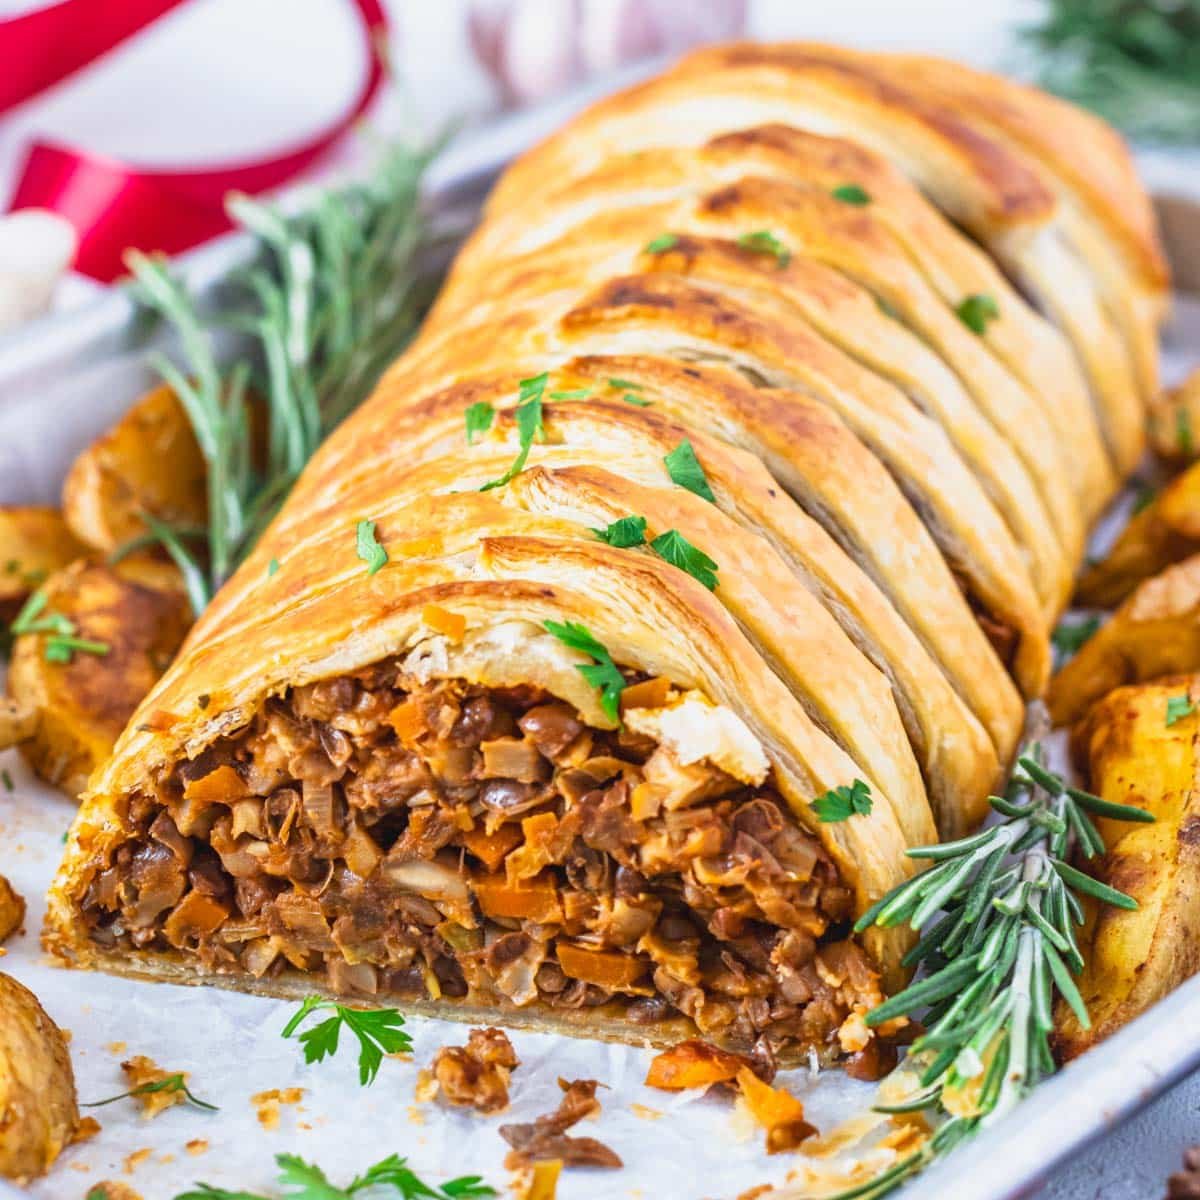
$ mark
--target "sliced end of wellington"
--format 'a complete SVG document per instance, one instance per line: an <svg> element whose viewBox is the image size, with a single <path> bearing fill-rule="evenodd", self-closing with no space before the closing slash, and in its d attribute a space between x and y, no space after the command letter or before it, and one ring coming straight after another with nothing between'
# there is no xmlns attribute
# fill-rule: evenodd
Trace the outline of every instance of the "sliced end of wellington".
<svg viewBox="0 0 1200 1200"><path fill-rule="evenodd" d="M407 561L398 550L414 519L401 511L377 524L392 560L373 575L355 555L352 520L330 516L331 533L286 548L270 535L198 625L179 659L146 701L85 797L50 899L45 946L67 964L178 983L208 983L282 997L323 993L440 1016L523 1025L616 1040L664 1044L695 1035L743 1049L766 1037L780 1056L875 1061L879 1051L863 1018L898 974L904 935L891 930L852 935L853 917L905 876L904 840L887 796L874 789L871 812L824 824L813 815L813 799L862 775L768 669L709 590L648 554L544 537L487 537L469 554Z"/></svg>

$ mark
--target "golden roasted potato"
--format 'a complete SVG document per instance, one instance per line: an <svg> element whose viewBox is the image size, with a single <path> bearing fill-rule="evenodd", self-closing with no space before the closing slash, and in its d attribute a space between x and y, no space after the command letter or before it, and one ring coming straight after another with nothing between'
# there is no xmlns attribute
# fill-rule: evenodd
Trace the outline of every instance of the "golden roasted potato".
<svg viewBox="0 0 1200 1200"><path fill-rule="evenodd" d="M26 908L24 899L12 887L6 877L0 874L0 945L19 929L24 919Z"/></svg>
<svg viewBox="0 0 1200 1200"><path fill-rule="evenodd" d="M0 697L0 750L9 748L33 735L37 725L37 716L36 711L31 704L21 702L5 697Z"/></svg>
<svg viewBox="0 0 1200 1200"><path fill-rule="evenodd" d="M1116 687L1170 674L1200 670L1200 553L1178 563L1139 585L1131 596L1051 681L1047 701L1055 726L1072 724L1084 716L1091 705Z"/></svg>
<svg viewBox="0 0 1200 1200"><path fill-rule="evenodd" d="M45 1172L74 1137L80 1122L73 1074L65 1038L31 992L9 976L0 974L0 1175L24 1185Z"/></svg>
<svg viewBox="0 0 1200 1200"><path fill-rule="evenodd" d="M71 793L81 792L92 770L107 758L114 742L134 710L171 661L191 623L191 611L177 569L147 555L133 555L115 565L80 561L51 577L44 586L47 600L44 612L64 615L75 625L77 637L105 645L105 654L75 650L66 662L47 661L48 634L21 635L15 642L7 683L11 697L37 714L34 730L21 744L21 752L39 776Z"/></svg>
<svg viewBox="0 0 1200 1200"><path fill-rule="evenodd" d="M170 388L162 386L147 394L107 433L80 454L69 471L63 490L64 515L69 526L82 541L97 549L109 552L147 531L139 513L146 511L175 526L201 526L206 518L206 466L185 411Z"/></svg>
<svg viewBox="0 0 1200 1200"><path fill-rule="evenodd" d="M1108 801L1148 809L1157 818L1153 824L1137 824L1102 818L1095 821L1108 850L1096 873L1098 878L1138 900L1137 910L1098 905L1080 940L1086 966L1077 981L1092 1024L1085 1032L1067 1005L1061 1004L1056 1015L1056 1045L1063 1058L1075 1057L1131 1020L1200 968L1200 718L1195 707L1200 700L1200 675L1185 675L1116 690L1096 705L1075 736L1088 763L1092 791Z"/></svg>
<svg viewBox="0 0 1200 1200"><path fill-rule="evenodd" d="M84 553L86 548L72 534L59 511L45 507L0 507L0 620L6 624L13 619L31 592L52 572L58 570Z"/></svg>
<svg viewBox="0 0 1200 1200"><path fill-rule="evenodd" d="M1149 414L1149 431L1152 448L1161 457L1169 461L1190 462L1200 456L1200 367L1178 387L1167 391L1151 406Z"/></svg>
<svg viewBox="0 0 1200 1200"><path fill-rule="evenodd" d="M1108 608L1117 605L1140 582L1173 563L1200 550L1200 465L1199 461L1168 484L1143 511L1133 516L1104 560L1088 569L1080 580L1077 591L1078 602L1088 606Z"/></svg>

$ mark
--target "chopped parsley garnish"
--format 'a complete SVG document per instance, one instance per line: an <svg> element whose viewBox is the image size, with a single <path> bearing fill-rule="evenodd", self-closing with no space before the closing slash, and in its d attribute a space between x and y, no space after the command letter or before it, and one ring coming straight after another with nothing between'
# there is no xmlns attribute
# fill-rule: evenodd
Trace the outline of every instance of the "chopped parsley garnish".
<svg viewBox="0 0 1200 1200"><path fill-rule="evenodd" d="M650 543L651 549L667 562L686 572L710 590L715 590L718 580L718 566L716 562L688 541L676 530L668 530L653 539Z"/></svg>
<svg viewBox="0 0 1200 1200"><path fill-rule="evenodd" d="M495 415L495 409L491 404L485 401L479 401L472 404L466 409L464 414L467 443L471 446L476 435L480 435L487 432L492 426Z"/></svg>
<svg viewBox="0 0 1200 1200"><path fill-rule="evenodd" d="M997 303L993 297L984 293L969 295L956 307L955 312L961 322L976 334L981 336L986 333L988 322L999 318L1000 314Z"/></svg>
<svg viewBox="0 0 1200 1200"><path fill-rule="evenodd" d="M411 1050L411 1039L404 1029L404 1018L396 1009L355 1009L315 996L307 997L282 1031L281 1037L290 1038L308 1016L317 1010L332 1009L334 1015L300 1034L300 1042L304 1049L306 1063L320 1062L336 1053L341 1029L344 1025L357 1038L360 1048L359 1063L359 1084L366 1087L376 1079L384 1055Z"/></svg>
<svg viewBox="0 0 1200 1200"><path fill-rule="evenodd" d="M657 236L647 243L644 248L645 253L658 254L663 253L675 247L679 241L678 236L672 233L664 233Z"/></svg>
<svg viewBox="0 0 1200 1200"><path fill-rule="evenodd" d="M389 560L386 550L376 539L375 521L363 520L356 525L356 548L358 558L367 563L367 574L372 575L382 568Z"/></svg>
<svg viewBox="0 0 1200 1200"><path fill-rule="evenodd" d="M498 1194L478 1176L462 1176L438 1186L426 1183L407 1166L407 1160L395 1154L373 1165L344 1188L333 1185L321 1168L295 1155L283 1153L274 1156L280 1171L276 1182L285 1190L286 1200L349 1200L363 1193L382 1196L384 1187L394 1189L391 1194L398 1200L489 1200ZM241 1191L233 1192L200 1182L194 1189L176 1196L174 1200L267 1200L262 1196ZM99 1200L106 1200L100 1185L94 1190Z"/></svg>
<svg viewBox="0 0 1200 1200"><path fill-rule="evenodd" d="M790 261L791 252L774 234L767 230L761 230L744 234L738 237L737 244L740 248L759 254L767 254L773 256L780 268L786 267Z"/></svg>
<svg viewBox="0 0 1200 1200"><path fill-rule="evenodd" d="M1154 501L1159 491L1152 485L1140 479L1135 479L1136 491L1134 500L1131 510L1131 516L1135 516L1146 510Z"/></svg>
<svg viewBox="0 0 1200 1200"><path fill-rule="evenodd" d="M553 400L566 401L587 399L592 393L592 388L581 388L577 389L556 391L549 393L549 398Z"/></svg>
<svg viewBox="0 0 1200 1200"><path fill-rule="evenodd" d="M1065 658L1077 653L1088 640L1096 633L1100 626L1100 617L1092 616L1077 622L1063 621L1056 627L1051 636L1052 645L1057 652Z"/></svg>
<svg viewBox="0 0 1200 1200"><path fill-rule="evenodd" d="M599 689L601 709L614 721L619 721L619 696L626 686L625 678L612 659L606 648L581 624L574 622L558 622L547 620L543 627L566 646L589 656L595 661L591 664L578 664L577 668L589 684Z"/></svg>
<svg viewBox="0 0 1200 1200"><path fill-rule="evenodd" d="M6 767L0 770L0 778L6 791L11 792L14 790L14 784L10 773Z"/></svg>
<svg viewBox="0 0 1200 1200"><path fill-rule="evenodd" d="M705 472L697 457L689 439L685 439L663 459L669 475L674 483L715 504L715 497L709 485Z"/></svg>
<svg viewBox="0 0 1200 1200"><path fill-rule="evenodd" d="M1189 716L1195 711L1196 707L1187 694L1177 696L1171 696L1167 700L1165 725L1169 727Z"/></svg>
<svg viewBox="0 0 1200 1200"><path fill-rule="evenodd" d="M13 637L41 633L47 635L43 648L43 656L46 661L54 663L69 663L74 652L78 651L104 657L110 652L110 646L105 642L77 637L77 628L74 622L62 614L45 611L49 599L43 590L38 590L31 595L10 626L9 632Z"/></svg>
<svg viewBox="0 0 1200 1200"><path fill-rule="evenodd" d="M173 1093L181 1092L189 1103L199 1108L214 1112L219 1111L218 1106L199 1099L187 1088L183 1073L176 1073L159 1080L147 1082L130 1090L96 1102L81 1103L80 1107L84 1108L104 1106L125 1099L162 1092Z"/></svg>
<svg viewBox="0 0 1200 1200"><path fill-rule="evenodd" d="M1192 427L1190 411L1182 403L1176 412L1176 443L1181 454L1190 457L1195 453L1195 441Z"/></svg>
<svg viewBox="0 0 1200 1200"><path fill-rule="evenodd" d="M873 801L868 784L861 779L855 779L851 786L842 785L830 790L813 801L813 809L821 823L838 823L846 820L855 815L869 815L873 807Z"/></svg>
<svg viewBox="0 0 1200 1200"><path fill-rule="evenodd" d="M504 486L523 470L534 440L544 437L543 416L543 395L548 378L548 372L520 381L518 403L515 412L520 447L517 456L504 475L481 486L480 491L485 491Z"/></svg>
<svg viewBox="0 0 1200 1200"><path fill-rule="evenodd" d="M871 196L867 191L857 184L844 184L833 189L831 195L836 199L844 203L855 206L865 206L871 203Z"/></svg>
<svg viewBox="0 0 1200 1200"><path fill-rule="evenodd" d="M643 389L643 385L637 382L618 377L611 377L606 380L609 387L616 390L633 391L638 391Z"/></svg>
<svg viewBox="0 0 1200 1200"><path fill-rule="evenodd" d="M618 548L628 548L644 545L645 539L646 521L645 517L630 515L612 522L604 529L592 529L599 538L611 546Z"/></svg>
<svg viewBox="0 0 1200 1200"><path fill-rule="evenodd" d="M646 407L650 406L652 402L643 398L639 397L632 393L626 393L621 396L621 400L628 404L639 407Z"/></svg>
<svg viewBox="0 0 1200 1200"><path fill-rule="evenodd" d="M280 567L280 564L277 558L272 557L269 562L267 572L269 577L270 577L277 573Z"/></svg>

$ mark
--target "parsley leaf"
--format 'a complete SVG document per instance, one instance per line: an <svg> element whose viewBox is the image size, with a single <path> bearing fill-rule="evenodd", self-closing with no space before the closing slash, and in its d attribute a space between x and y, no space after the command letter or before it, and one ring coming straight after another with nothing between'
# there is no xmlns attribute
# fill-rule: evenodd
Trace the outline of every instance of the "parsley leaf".
<svg viewBox="0 0 1200 1200"><path fill-rule="evenodd" d="M306 1063L320 1062L336 1053L341 1029L344 1025L359 1041L359 1084L366 1087L376 1079L384 1054L411 1050L411 1039L403 1029L404 1019L396 1009L355 1009L315 996L304 999L299 1011L293 1015L281 1033L284 1038L290 1038L306 1018L316 1010L331 1009L335 1014L302 1033L299 1040L304 1049Z"/></svg>
<svg viewBox="0 0 1200 1200"><path fill-rule="evenodd" d="M638 391L643 390L643 385L637 382L618 377L611 377L606 380L609 387L616 390L633 391Z"/></svg>
<svg viewBox="0 0 1200 1200"><path fill-rule="evenodd" d="M591 395L592 388L580 388L576 389L555 391L549 393L549 398L553 400L566 401L586 399Z"/></svg>
<svg viewBox="0 0 1200 1200"><path fill-rule="evenodd" d="M790 261L791 252L774 234L767 230L761 230L744 234L738 237L736 244L741 248L760 254L768 254L774 257L780 268L786 267Z"/></svg>
<svg viewBox="0 0 1200 1200"><path fill-rule="evenodd" d="M990 294L979 293L968 296L956 307L955 312L961 322L977 335L984 336L989 321L998 319L1000 315L998 304Z"/></svg>
<svg viewBox="0 0 1200 1200"><path fill-rule="evenodd" d="M616 548L628 548L643 545L645 541L646 519L643 517L630 515L612 522L604 529L594 528L593 532L603 541Z"/></svg>
<svg viewBox="0 0 1200 1200"><path fill-rule="evenodd" d="M273 557L269 562L267 572L269 577L270 577L277 573L280 567L278 559Z"/></svg>
<svg viewBox="0 0 1200 1200"><path fill-rule="evenodd" d="M361 1193L386 1187L394 1188L397 1200L486 1200L498 1194L478 1176L464 1176L448 1181L439 1187L424 1182L407 1165L407 1160L395 1154L375 1164L343 1189L332 1184L321 1168L293 1154L282 1153L274 1157L279 1170L278 1183L285 1192L286 1200L352 1200ZM262 1196L239 1191L233 1192L202 1183L195 1189L176 1196L174 1200L266 1200ZM95 1200L108 1200L101 1185L95 1189Z"/></svg>
<svg viewBox="0 0 1200 1200"><path fill-rule="evenodd" d="M871 196L867 191L857 184L844 184L833 189L831 195L836 199L844 203L855 206L865 206L871 203Z"/></svg>
<svg viewBox="0 0 1200 1200"><path fill-rule="evenodd" d="M830 790L813 802L813 809L821 823L836 823L844 821L853 815L869 815L873 808L873 801L868 784L861 779L855 779L851 786L840 786Z"/></svg>
<svg viewBox="0 0 1200 1200"><path fill-rule="evenodd" d="M548 378L548 372L520 381L519 399L515 414L518 431L520 449L514 461L504 475L481 486L480 491L491 490L505 485L523 470L534 440L544 438L543 415L543 395Z"/></svg>
<svg viewBox="0 0 1200 1200"><path fill-rule="evenodd" d="M1169 727L1189 716L1196 711L1196 707L1186 693L1179 696L1171 696L1167 700L1165 725Z"/></svg>
<svg viewBox="0 0 1200 1200"><path fill-rule="evenodd" d="M544 628L566 646L590 656L596 661L590 665L577 664L577 668L588 683L601 690L600 702L602 710L614 721L619 721L619 696L626 686L626 680L606 649L583 625L575 622L562 623L548 620L544 624Z"/></svg>
<svg viewBox="0 0 1200 1200"><path fill-rule="evenodd" d="M495 409L491 404L485 401L479 401L472 404L466 409L464 414L467 444L472 445L476 435L486 433L492 426L495 414Z"/></svg>
<svg viewBox="0 0 1200 1200"><path fill-rule="evenodd" d="M1176 443L1181 454L1190 457L1195 453L1195 441L1192 427L1190 411L1182 405L1176 411Z"/></svg>
<svg viewBox="0 0 1200 1200"><path fill-rule="evenodd" d="M663 459L669 475L674 483L713 503L717 503L708 483L706 475L689 440L685 439Z"/></svg>
<svg viewBox="0 0 1200 1200"><path fill-rule="evenodd" d="M79 1107L86 1108L104 1106L123 1099L161 1092L182 1092L188 1102L199 1108L214 1112L220 1110L217 1106L199 1099L187 1087L183 1073L176 1073L159 1080L147 1082L130 1090L97 1102L81 1103Z"/></svg>
<svg viewBox="0 0 1200 1200"><path fill-rule="evenodd" d="M718 580L718 564L703 552L689 542L676 530L671 529L654 538L650 543L651 548L664 560L688 573L710 590L715 590Z"/></svg>
<svg viewBox="0 0 1200 1200"><path fill-rule="evenodd" d="M387 553L383 546L377 541L375 532L376 522L368 520L362 520L356 526L356 542L357 556L368 565L367 575L373 575L389 561Z"/></svg>
<svg viewBox="0 0 1200 1200"><path fill-rule="evenodd" d="M1088 640L1096 633L1100 626L1100 618L1096 615L1077 622L1062 622L1056 627L1051 636L1052 645L1059 654L1066 657L1077 653Z"/></svg>
<svg viewBox="0 0 1200 1200"><path fill-rule="evenodd" d="M1141 479L1135 479L1136 491L1134 500L1131 510L1131 516L1139 515L1155 501L1159 489Z"/></svg>
<svg viewBox="0 0 1200 1200"><path fill-rule="evenodd" d="M678 236L672 233L665 233L657 236L647 243L644 248L644 252L654 254L663 253L675 247L679 240Z"/></svg>
<svg viewBox="0 0 1200 1200"><path fill-rule="evenodd" d="M0 770L0 778L6 791L11 792L14 790L14 784L10 773L6 767Z"/></svg>

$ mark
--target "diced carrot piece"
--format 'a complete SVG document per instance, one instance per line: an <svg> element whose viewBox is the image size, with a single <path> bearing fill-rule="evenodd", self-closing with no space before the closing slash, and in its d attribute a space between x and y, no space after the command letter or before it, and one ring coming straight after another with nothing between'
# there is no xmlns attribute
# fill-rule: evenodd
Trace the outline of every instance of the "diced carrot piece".
<svg viewBox="0 0 1200 1200"><path fill-rule="evenodd" d="M427 728L423 707L416 698L410 696L392 709L388 714L387 719L402 742L409 742L416 740Z"/></svg>
<svg viewBox="0 0 1200 1200"><path fill-rule="evenodd" d="M637 957L618 952L594 950L560 941L557 945L558 964L566 976L605 988L614 989L632 986L645 974L647 963Z"/></svg>
<svg viewBox="0 0 1200 1200"><path fill-rule="evenodd" d="M561 1159L553 1159L534 1162L528 1189L524 1194L523 1200L556 1200L557 1192L557 1185L563 1164Z"/></svg>
<svg viewBox="0 0 1200 1200"><path fill-rule="evenodd" d="M657 1055L651 1063L645 1082L647 1086L665 1090L683 1090L709 1087L715 1084L734 1081L740 1070L749 1067L749 1060L742 1056L695 1039L684 1041Z"/></svg>
<svg viewBox="0 0 1200 1200"><path fill-rule="evenodd" d="M620 706L622 710L642 708L659 708L666 704L672 685L668 679L660 676L651 678L628 686L622 692L620 698Z"/></svg>
<svg viewBox="0 0 1200 1200"><path fill-rule="evenodd" d="M496 871L502 863L506 855L523 840L522 829L515 823L507 823L501 825L489 834L482 825L463 833L461 843L467 851L482 862L490 872Z"/></svg>
<svg viewBox="0 0 1200 1200"><path fill-rule="evenodd" d="M199 937L213 932L230 914L230 909L225 905L193 888L179 903L164 922L163 932L169 942L176 947L182 947L189 937Z"/></svg>
<svg viewBox="0 0 1200 1200"><path fill-rule="evenodd" d="M804 1105L786 1089L773 1087L759 1079L749 1067L742 1067L737 1073L737 1082L743 1098L754 1120L766 1130L766 1147L768 1155L796 1148L804 1140L817 1132L816 1128L804 1119Z"/></svg>
<svg viewBox="0 0 1200 1200"><path fill-rule="evenodd" d="M632 818L638 821L649 820L658 815L663 803L663 792L653 784L642 782L635 786L630 796L630 810Z"/></svg>
<svg viewBox="0 0 1200 1200"><path fill-rule="evenodd" d="M554 839L559 827L558 819L553 812L543 812L526 817L521 822L523 845L508 856L505 865L510 885L537 875L544 867L551 864L555 857Z"/></svg>
<svg viewBox="0 0 1200 1200"><path fill-rule="evenodd" d="M222 802L227 803L246 798L249 794L247 787L235 768L227 764L222 764L204 776L186 783L184 789L184 798L190 801L213 802Z"/></svg>
<svg viewBox="0 0 1200 1200"><path fill-rule="evenodd" d="M510 886L503 875L475 876L473 887L481 909L486 916L525 919L541 922L559 921L562 917L556 882L551 872L544 873L518 886Z"/></svg>
<svg viewBox="0 0 1200 1200"><path fill-rule="evenodd" d="M422 623L436 632L444 635L456 642L461 640L465 632L467 623L465 617L434 604L426 604L422 611Z"/></svg>

